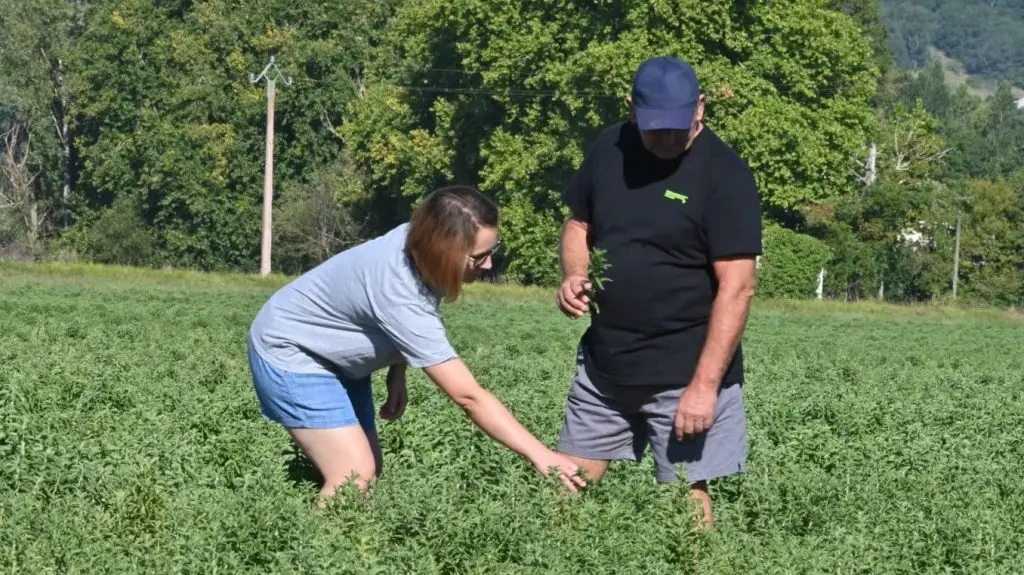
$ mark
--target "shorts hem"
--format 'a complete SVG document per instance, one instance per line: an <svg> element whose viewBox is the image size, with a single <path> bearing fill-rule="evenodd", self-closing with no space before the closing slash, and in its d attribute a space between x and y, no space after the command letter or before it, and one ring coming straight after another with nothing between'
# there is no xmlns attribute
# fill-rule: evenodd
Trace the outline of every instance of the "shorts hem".
<svg viewBox="0 0 1024 575"><path fill-rule="evenodd" d="M318 420L313 421L273 416L263 413L264 419L279 424L287 429L322 429L343 428L361 426L360 422L356 419L350 419L346 418Z"/></svg>
<svg viewBox="0 0 1024 575"><path fill-rule="evenodd" d="M707 469L700 469L693 471L687 469L685 475L685 480L692 483L717 479L734 475L745 473L747 469L747 464L743 461L738 461L724 465L720 465ZM656 480L660 483L669 483L684 480L674 472L660 471L655 474Z"/></svg>

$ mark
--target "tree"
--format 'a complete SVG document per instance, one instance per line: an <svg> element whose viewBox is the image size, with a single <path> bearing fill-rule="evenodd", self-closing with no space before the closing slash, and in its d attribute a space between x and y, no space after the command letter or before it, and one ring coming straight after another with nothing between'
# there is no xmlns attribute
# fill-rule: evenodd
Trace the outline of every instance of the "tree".
<svg viewBox="0 0 1024 575"><path fill-rule="evenodd" d="M350 210L338 200L338 196L353 188L362 190L363 183L355 180L359 176L344 155L340 160L322 168L317 168L308 181L291 183L283 195L274 231L275 267L286 273L299 273L312 268L344 249L366 239L364 227L353 216Z"/></svg>
<svg viewBox="0 0 1024 575"><path fill-rule="evenodd" d="M643 58L672 53L693 62L700 75L708 103L708 124L738 149L757 174L767 211L785 220L801 206L836 197L853 183L845 164L863 144L873 120L868 103L874 95L878 76L871 40L852 17L831 9L829 1L795 0L766 3L683 0L561 3L556 11L547 3L469 0L428 0L402 5L385 36L389 52L401 55L399 66L377 70L375 76L397 88L411 115L399 134L429 133L450 148L450 168L433 172L440 182L452 176L473 184L496 196L503 210L510 278L546 284L557 279L557 231L565 214L559 194L598 129L625 117L625 102L633 72ZM387 164L389 147L354 149L360 165ZM353 106L380 106L369 98ZM428 156L440 160L445 155L431 151Z"/></svg>
<svg viewBox="0 0 1024 575"><path fill-rule="evenodd" d="M807 211L811 233L826 240L834 255L827 284L831 295L858 298L867 293L881 294L888 299L911 301L930 297L942 290L949 276L939 276L941 265L952 260L944 241L948 233L948 207L952 203L952 192L942 182L944 160L951 151L937 131L940 125L919 100L909 108L899 101L884 114L875 137L873 178L861 177L862 186L832 203L830 211L819 207ZM869 162L866 157L855 169L863 171Z"/></svg>
<svg viewBox="0 0 1024 575"><path fill-rule="evenodd" d="M354 0L324 3L265 0L243 3L231 0L213 0L205 3L129 1L106 4L90 14L89 25L78 43L73 82L79 100L75 112L82 173L78 214L85 224L94 220L120 196L127 195L147 226L152 226L168 264L206 268L252 269L258 260L265 112L262 89L248 82L248 73L262 69L269 54L274 54L279 67L294 79L294 85L277 95L275 139L275 187L279 190L296 189L318 170L337 161L344 147L333 124L361 89L362 62L369 52L369 39L358 26L368 25L379 5Z"/></svg>
<svg viewBox="0 0 1024 575"><path fill-rule="evenodd" d="M36 183L38 175L29 164L31 135L23 122L15 122L0 135L0 247L9 248L19 248L31 251L35 250L46 225L45 205L37 197L38 187Z"/></svg>
<svg viewBox="0 0 1024 575"><path fill-rule="evenodd" d="M74 134L71 119L75 98L69 82L69 60L75 52L78 39L82 32L85 15L95 2L84 0L6 0L0 4L0 28L3 32L3 40L0 44L0 105L6 106L9 114L16 116L24 129L22 137L31 138L33 144L25 155L26 167L39 175L33 181L34 195L40 206L47 206L50 213L61 216L61 221L66 224L76 179Z"/></svg>
<svg viewBox="0 0 1024 575"><path fill-rule="evenodd" d="M1014 182L1005 180L995 181L971 181L967 189L968 209L964 218L961 245L961 279L965 296L1006 305L1020 305L1024 300L1024 185L1024 178Z"/></svg>

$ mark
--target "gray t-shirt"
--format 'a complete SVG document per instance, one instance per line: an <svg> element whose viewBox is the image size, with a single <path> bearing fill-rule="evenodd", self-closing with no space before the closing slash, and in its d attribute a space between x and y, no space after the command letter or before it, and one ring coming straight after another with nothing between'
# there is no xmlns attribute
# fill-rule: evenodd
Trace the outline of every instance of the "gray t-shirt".
<svg viewBox="0 0 1024 575"><path fill-rule="evenodd" d="M411 368L429 367L457 357L448 340L440 314L440 295L424 284L404 248L408 223L398 226L384 235L339 253L293 281L274 294L259 312L250 329L250 338L256 349L267 362L284 370L300 373L328 373L335 371L352 378L362 377L404 359Z"/></svg>

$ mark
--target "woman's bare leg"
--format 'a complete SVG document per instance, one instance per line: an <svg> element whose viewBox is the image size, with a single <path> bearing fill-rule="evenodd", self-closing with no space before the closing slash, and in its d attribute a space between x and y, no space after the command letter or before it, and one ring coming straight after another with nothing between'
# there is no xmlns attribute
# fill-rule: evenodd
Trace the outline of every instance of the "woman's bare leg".
<svg viewBox="0 0 1024 575"><path fill-rule="evenodd" d="M371 441L359 425L349 427L320 429L289 429L291 436L320 472L324 479L321 491L320 507L324 505L325 499L333 496L337 488L353 479L360 490L365 491L379 472L379 449L376 445L376 437Z"/></svg>

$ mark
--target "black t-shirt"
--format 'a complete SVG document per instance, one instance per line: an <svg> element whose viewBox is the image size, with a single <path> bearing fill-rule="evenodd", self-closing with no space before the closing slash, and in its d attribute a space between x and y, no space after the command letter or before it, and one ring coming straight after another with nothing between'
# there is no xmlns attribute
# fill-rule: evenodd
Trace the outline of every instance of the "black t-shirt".
<svg viewBox="0 0 1024 575"><path fill-rule="evenodd" d="M736 152L705 125L687 152L674 160L661 160L647 151L634 124L627 121L606 129L593 145L562 196L575 217L590 224L590 246L606 250L608 281L595 297L599 308L581 342L589 376L615 384L687 386L694 372L703 347L717 282L712 265L715 258L740 255L760 256L762 236L760 201L752 171ZM743 354L740 346L727 369L723 383L742 382Z"/></svg>

